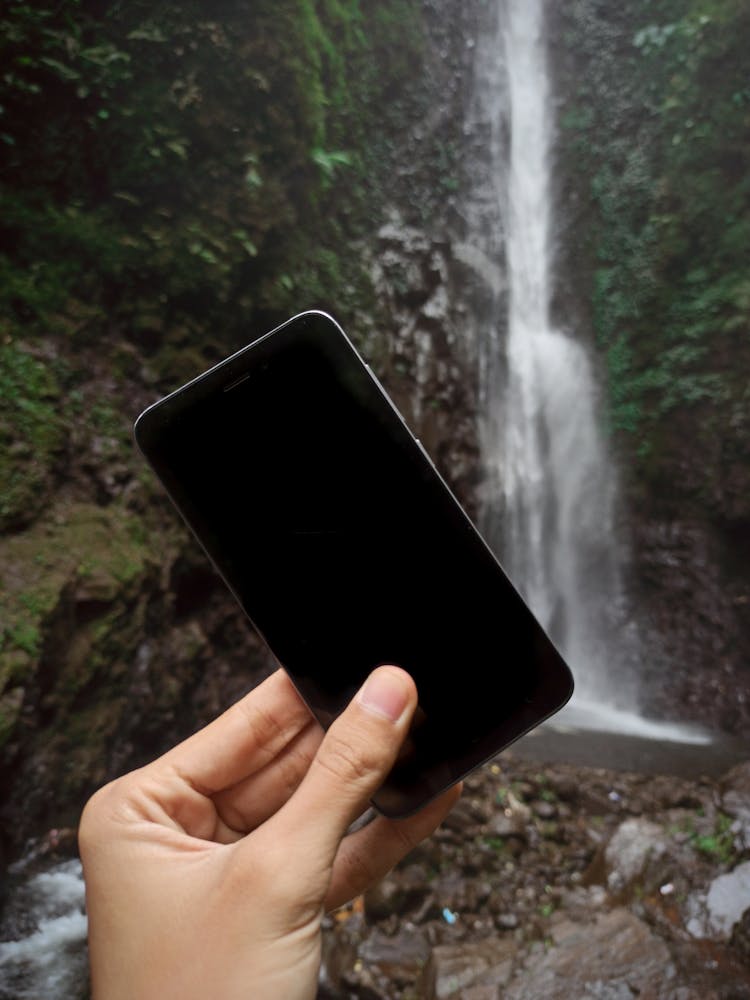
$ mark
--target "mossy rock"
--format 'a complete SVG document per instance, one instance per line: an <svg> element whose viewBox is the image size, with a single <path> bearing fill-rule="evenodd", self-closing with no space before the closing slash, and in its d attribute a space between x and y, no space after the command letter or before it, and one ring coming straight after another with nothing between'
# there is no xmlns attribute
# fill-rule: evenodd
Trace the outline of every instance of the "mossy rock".
<svg viewBox="0 0 750 1000"><path fill-rule="evenodd" d="M125 510L115 506L102 508L89 504L59 505L49 520L0 543L0 746L11 736L22 702L16 693L30 681L37 681L36 674L44 661L46 688L54 689L58 684L71 695L85 683L97 662L96 649L106 645L110 630L118 629L124 601L132 598L153 561L142 523ZM66 650L63 656L52 646Z"/></svg>

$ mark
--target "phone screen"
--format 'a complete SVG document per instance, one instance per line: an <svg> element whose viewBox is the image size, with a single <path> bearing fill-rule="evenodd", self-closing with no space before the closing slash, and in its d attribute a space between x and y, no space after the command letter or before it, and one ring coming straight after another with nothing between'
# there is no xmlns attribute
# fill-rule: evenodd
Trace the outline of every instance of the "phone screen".
<svg viewBox="0 0 750 1000"><path fill-rule="evenodd" d="M373 801L387 815L404 815L421 805L563 705L573 688L567 667L337 324L322 313L308 313L296 318L145 411L136 425L137 442L248 615L324 727L343 709L371 670L381 664L397 664L412 674L420 694L417 716L399 762Z"/></svg>

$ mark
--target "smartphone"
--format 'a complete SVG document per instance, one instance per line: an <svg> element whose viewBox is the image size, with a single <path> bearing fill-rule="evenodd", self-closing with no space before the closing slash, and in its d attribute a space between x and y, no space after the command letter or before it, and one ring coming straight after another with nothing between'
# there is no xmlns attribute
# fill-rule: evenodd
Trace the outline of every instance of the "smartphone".
<svg viewBox="0 0 750 1000"><path fill-rule="evenodd" d="M407 816L561 708L573 692L570 671L350 340L331 316L316 311L299 314L148 408L135 423L136 442L246 614L321 724L327 728L377 665L394 663L411 673L417 685L420 705L398 762L372 801L378 810L390 817Z"/></svg>

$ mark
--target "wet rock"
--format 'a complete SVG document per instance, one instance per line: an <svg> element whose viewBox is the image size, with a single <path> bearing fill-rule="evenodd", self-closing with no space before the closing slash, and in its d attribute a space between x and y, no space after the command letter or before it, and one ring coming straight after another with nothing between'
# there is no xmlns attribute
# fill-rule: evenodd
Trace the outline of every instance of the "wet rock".
<svg viewBox="0 0 750 1000"><path fill-rule="evenodd" d="M642 818L632 818L623 822L616 831L605 848L604 857L607 872L606 879L608 889L613 893L623 893L636 885L645 888L664 880L664 873L659 865L659 861L667 851L667 839L662 826Z"/></svg>
<svg viewBox="0 0 750 1000"><path fill-rule="evenodd" d="M514 941L507 938L491 938L480 942L441 946L434 948L425 969L420 996L424 996L425 1000L447 1000L457 998L488 996L493 998L499 996L499 989L509 981L517 947ZM471 995L469 989L475 991Z"/></svg>
<svg viewBox="0 0 750 1000"><path fill-rule="evenodd" d="M687 922L687 929L695 937L727 941L731 938L735 928L750 910L750 861L739 865L730 872L719 876L712 881L706 893L695 893L688 902L688 910L692 915Z"/></svg>
<svg viewBox="0 0 750 1000"><path fill-rule="evenodd" d="M534 955L527 963L526 970L515 978L505 994L506 1000L568 1000L581 997L595 997L599 1000L629 1000L636 995L647 997L667 997L666 991L674 975L669 952L664 942L654 935L646 925L626 909L620 907L591 923L579 924L565 921L554 930L554 945L545 956ZM696 995L689 1000L698 1000Z"/></svg>

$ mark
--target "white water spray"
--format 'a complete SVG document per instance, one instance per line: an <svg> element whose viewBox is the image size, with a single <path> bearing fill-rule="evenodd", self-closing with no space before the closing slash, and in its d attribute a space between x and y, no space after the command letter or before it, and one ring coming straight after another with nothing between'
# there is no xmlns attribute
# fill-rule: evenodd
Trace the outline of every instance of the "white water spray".
<svg viewBox="0 0 750 1000"><path fill-rule="evenodd" d="M542 0L501 0L496 59L505 69L504 87L498 89L495 113L505 126L494 131L510 136L509 146L496 142L494 171L503 181L496 188L504 221L507 268L507 340L505 366L484 365L484 371L493 384L484 386L485 419L481 441L488 474L484 526L532 609L564 653L575 673L578 700L632 709L635 701L621 648L612 653L612 625L623 618L623 600L614 523L615 483L597 421L597 398L591 363L583 346L550 324L552 273L550 150L552 129Z"/></svg>
<svg viewBox="0 0 750 1000"><path fill-rule="evenodd" d="M493 165L493 192L504 227L507 282L507 334L504 351L498 323L480 346L481 443L487 481L484 493L483 529L522 593L573 669L577 688L572 703L556 719L557 724L619 732L668 741L706 743L711 738L694 728L646 720L638 709L634 673L642 652L637 629L629 619L622 579L622 552L615 527L616 482L599 425L596 385L590 359L583 345L551 324L552 272L550 149L553 131L544 27L545 0L498 0L498 34L479 69L485 111L491 122L489 144Z"/></svg>
<svg viewBox="0 0 750 1000"><path fill-rule="evenodd" d="M35 875L17 888L8 906L28 927L27 932L16 940L0 941L0 998L40 1000L55 1000L59 997L77 995L86 979L87 955L85 946L87 921L83 911L85 890L79 861L72 860L58 864L49 870Z"/></svg>

